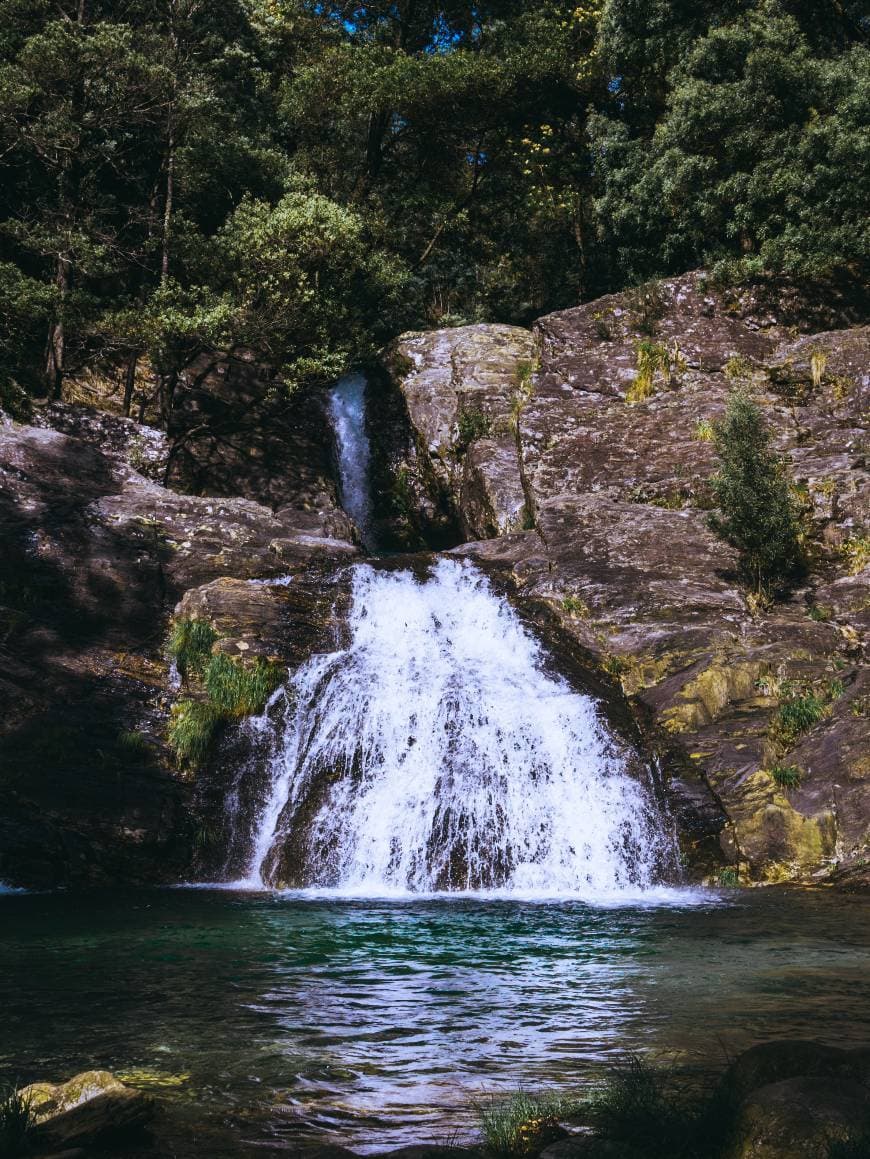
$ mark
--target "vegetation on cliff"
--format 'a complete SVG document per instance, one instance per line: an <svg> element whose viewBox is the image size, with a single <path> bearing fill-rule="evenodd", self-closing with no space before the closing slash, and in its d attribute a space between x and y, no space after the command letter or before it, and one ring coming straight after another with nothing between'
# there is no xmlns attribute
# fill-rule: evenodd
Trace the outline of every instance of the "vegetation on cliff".
<svg viewBox="0 0 870 1159"><path fill-rule="evenodd" d="M247 343L271 356L290 386L329 377L400 329L484 318L521 321L652 275L715 262L750 272L858 273L868 254L867 122L870 109L870 52L862 6L852 1L815 7L785 0L634 3L630 0L451 3L314 3L309 0L133 0L121 6L100 0L0 0L0 403L23 414L29 393L62 393L65 380L92 365L116 375L121 404L170 423L177 375L205 348Z"/></svg>

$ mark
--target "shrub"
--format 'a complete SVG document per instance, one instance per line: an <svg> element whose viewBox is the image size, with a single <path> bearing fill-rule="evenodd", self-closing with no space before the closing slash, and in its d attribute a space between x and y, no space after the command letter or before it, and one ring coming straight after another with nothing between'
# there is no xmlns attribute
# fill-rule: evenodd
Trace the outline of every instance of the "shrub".
<svg viewBox="0 0 870 1159"><path fill-rule="evenodd" d="M28 1148L28 1136L34 1124L34 1117L29 1097L25 1096L15 1087L0 1089L0 1156L12 1158L24 1154Z"/></svg>
<svg viewBox="0 0 870 1159"><path fill-rule="evenodd" d="M795 765L774 765L769 771L772 778L779 787L786 789L796 788L800 785L802 778L801 770Z"/></svg>
<svg viewBox="0 0 870 1159"><path fill-rule="evenodd" d="M767 593L794 575L804 561L800 541L801 530L796 503L790 491L783 466L770 449L769 438L759 407L746 393L738 390L731 396L724 420L715 427L715 442L720 461L719 472L710 480L721 513L710 517L710 526L740 552L743 572L757 594Z"/></svg>
<svg viewBox="0 0 870 1159"><path fill-rule="evenodd" d="M199 766L205 758L218 725L221 720L221 713L214 705L207 701L188 700L181 701L172 707L168 731L168 741L180 764L195 768Z"/></svg>
<svg viewBox="0 0 870 1159"><path fill-rule="evenodd" d="M505 1159L537 1153L550 1137L555 1137L559 1120L577 1112L580 1105L577 1100L555 1093L534 1093L519 1091L505 1099L496 1099L477 1107L480 1124L487 1151L492 1155Z"/></svg>
<svg viewBox="0 0 870 1159"><path fill-rule="evenodd" d="M215 642L218 638L217 633L207 621L190 617L184 617L172 622L167 648L169 656L175 661L182 679L186 680L190 674L201 675Z"/></svg>
<svg viewBox="0 0 870 1159"><path fill-rule="evenodd" d="M637 330L649 336L654 336L658 327L658 323L667 312L668 304L661 285L654 281L650 281L633 288L626 293L626 303L629 309L635 316L635 325Z"/></svg>
<svg viewBox="0 0 870 1159"><path fill-rule="evenodd" d="M725 376L732 381L737 380L745 380L752 377L753 369L752 365L744 357L737 355L733 355L726 363L723 368Z"/></svg>
<svg viewBox="0 0 870 1159"><path fill-rule="evenodd" d="M694 436L696 440L706 442L713 442L715 435L715 431L714 424L708 420L699 420L695 427Z"/></svg>
<svg viewBox="0 0 870 1159"><path fill-rule="evenodd" d="M260 658L256 659L253 664L245 665L223 653L216 653L208 662L202 675L210 702L221 714L230 717L240 717L261 712L271 694L279 684L281 675L279 667Z"/></svg>
<svg viewBox="0 0 870 1159"><path fill-rule="evenodd" d="M732 888L739 886L739 874L737 869L732 866L726 866L719 871L718 878L718 885L723 888Z"/></svg>

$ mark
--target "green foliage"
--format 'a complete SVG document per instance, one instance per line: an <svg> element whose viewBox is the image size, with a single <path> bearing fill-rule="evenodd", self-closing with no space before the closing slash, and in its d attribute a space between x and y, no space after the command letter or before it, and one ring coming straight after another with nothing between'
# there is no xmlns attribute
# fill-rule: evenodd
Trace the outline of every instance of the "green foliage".
<svg viewBox="0 0 870 1159"><path fill-rule="evenodd" d="M722 888L736 888L739 884L739 874L737 868L732 866L726 866L719 871L718 878L718 885Z"/></svg>
<svg viewBox="0 0 870 1159"><path fill-rule="evenodd" d="M714 424L708 420L704 419L697 422L694 431L694 436L698 441L707 442L712 442L715 437L715 431Z"/></svg>
<svg viewBox="0 0 870 1159"><path fill-rule="evenodd" d="M225 717L241 717L261 712L270 696L281 681L281 668L258 657L249 665L219 652L210 658L203 671L203 681L211 704Z"/></svg>
<svg viewBox="0 0 870 1159"><path fill-rule="evenodd" d="M867 124L870 113L870 52L860 18L844 5L793 5L777 0L731 3L721 0L692 4L655 0L643 6L627 0L609 0L602 22L602 49L612 76L619 78L614 107L593 115L589 126L599 169L596 213L616 261L631 275L668 272L720 261L743 274L772 270L814 276L866 262L870 253L870 227L861 207L870 199ZM816 15L829 8L828 21Z"/></svg>
<svg viewBox="0 0 870 1159"><path fill-rule="evenodd" d="M221 712L208 701L185 699L172 706L168 729L168 741L179 763L184 766L195 768L202 764L207 754L216 730L221 721Z"/></svg>
<svg viewBox="0 0 870 1159"><path fill-rule="evenodd" d="M34 1116L29 1098L25 1096L15 1087L0 1088L0 1156L9 1159L24 1155L29 1149L29 1138L34 1122Z"/></svg>
<svg viewBox="0 0 870 1159"><path fill-rule="evenodd" d="M795 765L782 765L778 764L771 767L769 771L771 777L778 786L785 789L798 788L802 779L802 774L800 768Z"/></svg>
<svg viewBox="0 0 870 1159"><path fill-rule="evenodd" d="M757 594L767 593L788 581L802 565L801 531L797 509L782 464L771 451L769 436L758 405L745 392L738 390L730 398L724 420L715 429L715 443L721 466L711 482L720 513L710 517L710 527L739 550L744 575Z"/></svg>
<svg viewBox="0 0 870 1159"><path fill-rule="evenodd" d="M570 595L566 595L561 601L562 609L568 614L583 619L588 619L591 614L589 607L581 598Z"/></svg>
<svg viewBox="0 0 870 1159"><path fill-rule="evenodd" d="M846 562L848 573L852 575L856 575L863 570L870 562L870 536L854 536L845 540L842 546L842 553Z"/></svg>
<svg viewBox="0 0 870 1159"><path fill-rule="evenodd" d="M191 675L201 675L218 637L216 632L207 620L191 617L183 617L172 622L167 647L167 653L176 664L181 677L184 681Z"/></svg>
<svg viewBox="0 0 870 1159"><path fill-rule="evenodd" d="M260 712L281 680L281 668L259 657L249 662L212 650L220 637L206 620L185 616L173 622L166 650L176 664L185 683L193 679L203 699L185 698L172 707L167 739L181 765L196 769L204 761L216 732L221 724ZM132 739L140 734L123 734L128 738L127 748L139 744Z"/></svg>
<svg viewBox="0 0 870 1159"><path fill-rule="evenodd" d="M570 1116L582 1105L575 1099L553 1092L535 1093L519 1091L507 1098L495 1098L477 1106L478 1118L488 1154L506 1159L537 1154L551 1138L557 1137L555 1130L560 1120Z"/></svg>
<svg viewBox="0 0 870 1159"><path fill-rule="evenodd" d="M460 452L464 452L477 439L487 437L492 433L492 422L480 409L464 409L459 414L457 420L457 435L455 441L455 446Z"/></svg>

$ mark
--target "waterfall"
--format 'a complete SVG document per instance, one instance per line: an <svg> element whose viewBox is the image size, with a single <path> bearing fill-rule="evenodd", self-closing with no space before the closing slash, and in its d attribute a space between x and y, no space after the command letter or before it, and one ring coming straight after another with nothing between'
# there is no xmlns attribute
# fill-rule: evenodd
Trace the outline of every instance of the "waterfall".
<svg viewBox="0 0 870 1159"><path fill-rule="evenodd" d="M285 689L287 709L275 728L269 797L259 819L249 870L251 884L330 888L349 893L425 892L448 889L489 890L594 896L650 887L673 862L673 840L659 813L647 774L632 775L629 766L640 763L609 731L593 699L546 671L544 651L471 563L441 557L427 579L363 564L353 567L347 646L313 657L297 671Z"/></svg>
<svg viewBox="0 0 870 1159"><path fill-rule="evenodd" d="M342 505L357 527L363 544L367 545L370 517L369 473L370 449L365 427L365 395L367 383L364 374L354 373L343 376L330 393L330 411L337 444L339 475Z"/></svg>

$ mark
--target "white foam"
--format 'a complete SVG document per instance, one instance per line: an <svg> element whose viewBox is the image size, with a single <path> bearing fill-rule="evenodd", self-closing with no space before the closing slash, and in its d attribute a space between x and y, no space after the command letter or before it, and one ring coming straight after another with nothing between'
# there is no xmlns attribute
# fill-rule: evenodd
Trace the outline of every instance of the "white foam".
<svg viewBox="0 0 870 1159"><path fill-rule="evenodd" d="M446 887L528 899L601 898L605 903L645 892L658 884L664 864L673 864L673 837L656 808L649 784L628 773L625 752L609 733L594 701L543 670L543 654L514 613L470 562L441 558L425 583L406 571L390 572L359 564L354 570L348 647L313 658L296 673L287 690L291 711L271 769L272 792L258 824L246 887L281 879L279 850L289 841L302 852L304 885L362 898L431 895Z"/></svg>

